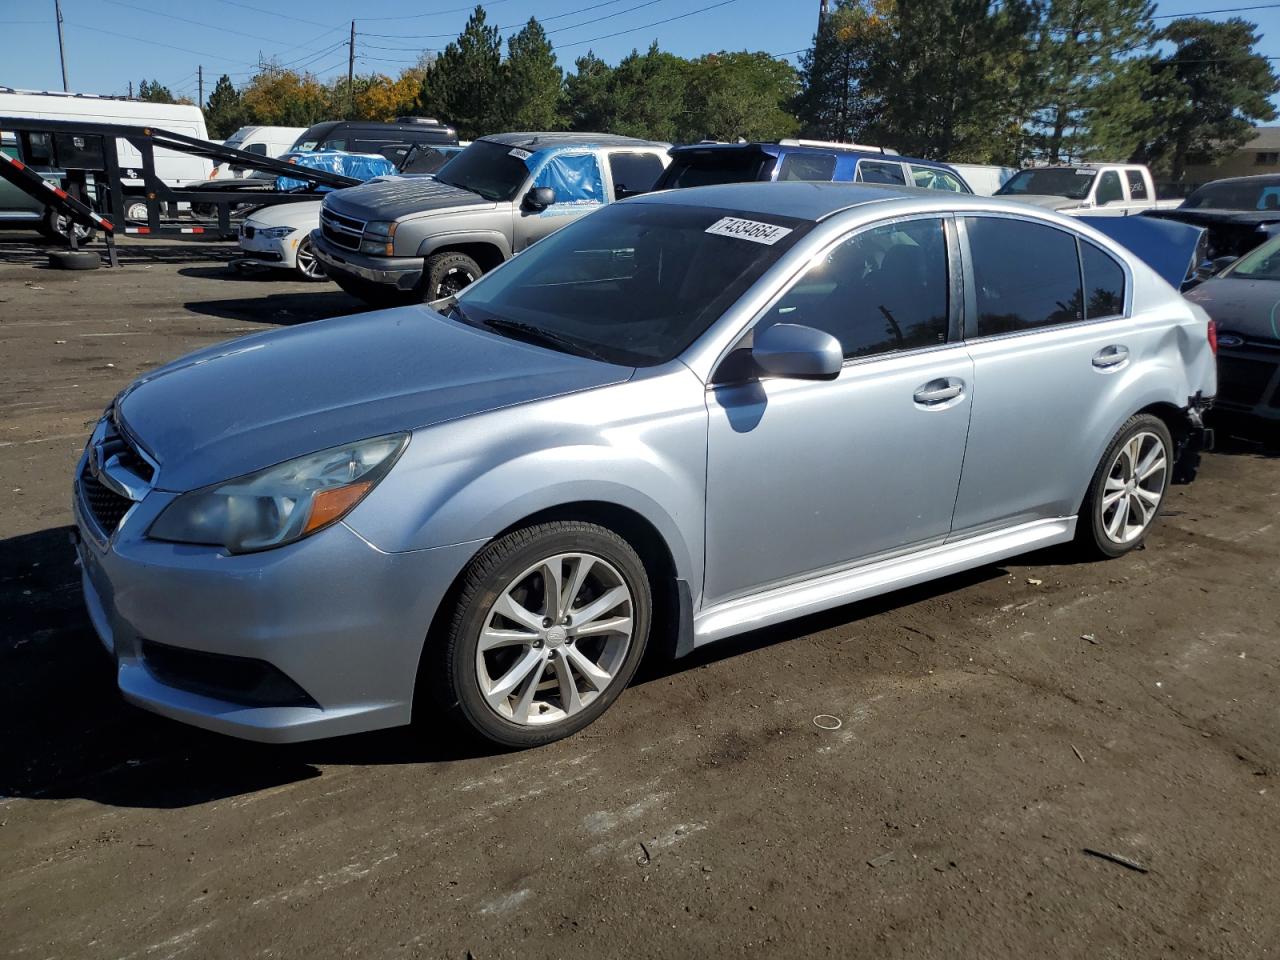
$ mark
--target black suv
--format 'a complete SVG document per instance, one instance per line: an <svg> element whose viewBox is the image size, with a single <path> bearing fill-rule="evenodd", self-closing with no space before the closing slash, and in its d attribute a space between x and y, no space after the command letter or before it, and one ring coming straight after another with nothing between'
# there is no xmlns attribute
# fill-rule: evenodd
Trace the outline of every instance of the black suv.
<svg viewBox="0 0 1280 960"><path fill-rule="evenodd" d="M296 140L291 149L295 151L335 150L356 153L375 153L384 155L399 167L411 148L417 145L457 145L457 130L436 120L424 118L400 117L393 123L382 123L370 121L328 121L312 125Z"/></svg>

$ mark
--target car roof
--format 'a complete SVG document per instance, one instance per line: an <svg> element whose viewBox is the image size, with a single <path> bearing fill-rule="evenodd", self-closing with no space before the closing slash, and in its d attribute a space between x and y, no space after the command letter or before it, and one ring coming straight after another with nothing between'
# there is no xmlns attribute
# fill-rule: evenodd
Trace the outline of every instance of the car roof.
<svg viewBox="0 0 1280 960"><path fill-rule="evenodd" d="M912 157L853 145L832 144L828 147L805 143L757 142L730 143L712 142L680 145L671 148L670 152L673 158L682 153L709 151L723 151L728 152L750 150L766 153L775 157L787 153L829 156L834 153L854 155L863 159L873 159L895 162L901 161L938 168L949 168L946 162Z"/></svg>
<svg viewBox="0 0 1280 960"><path fill-rule="evenodd" d="M1280 174L1260 174L1254 175L1236 177L1222 178L1206 182L1197 187L1193 193L1197 192L1203 188L1225 183L1246 183L1250 182L1267 183L1280 183Z"/></svg>
<svg viewBox="0 0 1280 960"><path fill-rule="evenodd" d="M1041 218L1042 209L1019 201L903 186L848 182L804 181L769 182L755 181L663 190L628 198L625 203L662 203L717 208L740 213L787 217L817 222L852 208L873 203L930 200L939 212L997 208Z"/></svg>
<svg viewBox="0 0 1280 960"><path fill-rule="evenodd" d="M586 132L509 132L498 134L487 135L478 139L507 146L517 146L534 151L547 148L571 146L623 146L668 147L666 143L611 134Z"/></svg>

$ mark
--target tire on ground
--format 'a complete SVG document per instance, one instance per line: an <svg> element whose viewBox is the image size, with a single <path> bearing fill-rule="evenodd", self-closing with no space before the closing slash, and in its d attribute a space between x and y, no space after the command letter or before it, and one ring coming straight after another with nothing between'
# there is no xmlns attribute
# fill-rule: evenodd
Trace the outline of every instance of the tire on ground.
<svg viewBox="0 0 1280 960"><path fill-rule="evenodd" d="M1110 443L1096 468L1078 516L1075 546L1083 558L1102 559L1119 557L1142 545L1163 508L1173 470L1174 445L1168 426L1158 417L1145 412L1130 418L1120 429ZM1117 543L1107 535L1103 519L1103 496L1110 470L1121 448L1136 435L1144 432L1156 435L1164 445L1166 461L1160 501L1142 533L1129 543Z"/></svg>
<svg viewBox="0 0 1280 960"><path fill-rule="evenodd" d="M431 698L429 714L441 714L455 726L503 746L518 748L537 746L569 736L596 720L628 686L643 656L651 627L653 603L648 571L634 548L618 534L600 525L579 521L553 521L520 529L498 539L478 554L463 574L452 610L441 610L441 616L448 618L427 643L418 674L419 693ZM588 706L562 720L544 725L522 725L502 717L488 705L481 691L476 666L477 645L491 607L514 578L524 570L551 556L576 552L595 554L618 570L631 594L633 632L630 647L608 686Z"/></svg>
<svg viewBox="0 0 1280 960"><path fill-rule="evenodd" d="M91 270L98 269L101 264L99 255L95 252L75 250L52 251L48 255L50 266L57 269L70 270Z"/></svg>

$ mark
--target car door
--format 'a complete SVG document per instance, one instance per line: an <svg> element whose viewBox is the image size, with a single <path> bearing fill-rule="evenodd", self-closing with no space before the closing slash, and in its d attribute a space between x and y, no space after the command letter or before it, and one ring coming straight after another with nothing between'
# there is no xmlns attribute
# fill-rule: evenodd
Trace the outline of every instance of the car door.
<svg viewBox="0 0 1280 960"><path fill-rule="evenodd" d="M835 380L731 379L732 353L708 392L709 426L704 603L711 603L869 558L941 541L948 535L963 460L971 399L972 362L957 338L959 301L953 228L947 218L915 216L860 229L837 242L818 258L758 317L755 327L791 322L826 330L840 341L847 360Z"/></svg>
<svg viewBox="0 0 1280 960"><path fill-rule="evenodd" d="M965 339L974 362L975 395L964 470L957 499L953 538L1026 522L1073 515L1118 417L1125 417L1120 396L1134 366L1157 354L1168 328L1153 317L1132 317L1126 312L1131 282L1127 268L1103 249L1063 228L1006 215L984 214L958 219L965 264Z"/></svg>
<svg viewBox="0 0 1280 960"><path fill-rule="evenodd" d="M599 208L605 201L604 185L596 152L588 149L550 154L534 172L530 184L524 191L540 187L549 187L555 191L556 201L544 209L534 210L523 204L523 195L516 197L515 226L515 251L522 250L580 216Z"/></svg>

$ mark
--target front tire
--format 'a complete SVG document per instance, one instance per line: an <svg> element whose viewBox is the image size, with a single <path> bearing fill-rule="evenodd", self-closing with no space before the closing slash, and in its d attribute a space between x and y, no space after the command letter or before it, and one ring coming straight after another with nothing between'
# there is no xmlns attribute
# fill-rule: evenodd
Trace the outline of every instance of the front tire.
<svg viewBox="0 0 1280 960"><path fill-rule="evenodd" d="M480 277L483 272L479 265L473 258L459 252L441 252L426 259L421 284L421 298L423 302L431 302L456 295Z"/></svg>
<svg viewBox="0 0 1280 960"><path fill-rule="evenodd" d="M1174 446L1168 426L1153 414L1138 414L1128 420L1113 439L1097 468L1078 518L1077 543L1087 556L1106 558L1118 557L1141 546L1157 517L1172 476Z"/></svg>
<svg viewBox="0 0 1280 960"><path fill-rule="evenodd" d="M524 528L497 540L476 557L465 574L447 634L424 654L422 679L433 681L439 701L456 720L481 736L502 746L524 748L552 742L577 732L596 720L629 684L644 653L652 617L652 589L642 560L624 539L602 526L578 521L557 521Z"/></svg>

